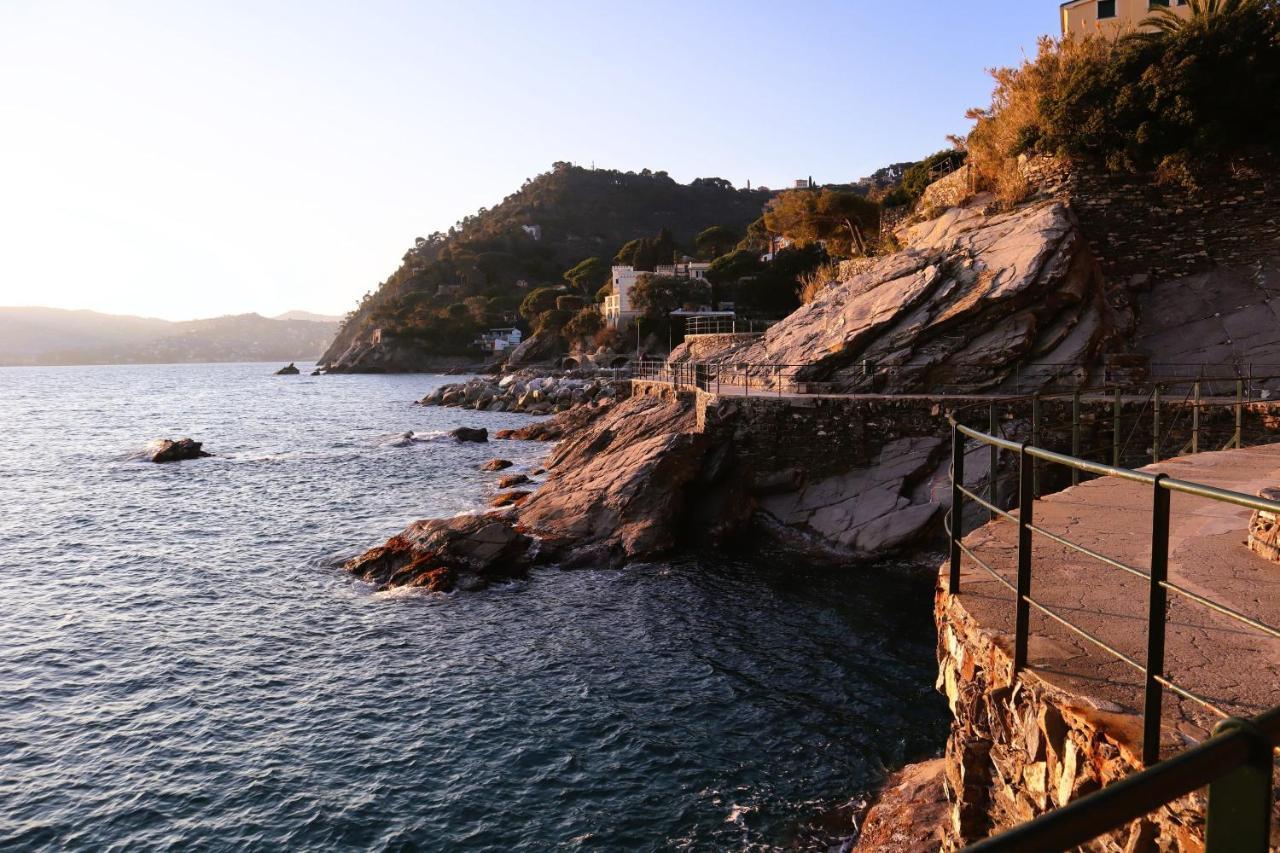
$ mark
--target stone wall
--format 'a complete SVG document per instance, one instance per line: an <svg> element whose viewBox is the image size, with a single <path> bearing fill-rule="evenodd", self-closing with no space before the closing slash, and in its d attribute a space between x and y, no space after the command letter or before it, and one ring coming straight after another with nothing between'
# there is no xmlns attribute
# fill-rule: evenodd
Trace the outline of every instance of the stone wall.
<svg viewBox="0 0 1280 853"><path fill-rule="evenodd" d="M1280 254L1280 164L1271 159L1237 160L1198 178L1195 189L1172 181L1158 182L1156 175L1115 175L1093 166L1040 156L1023 163L1023 172L1039 198L1055 198L1071 204L1091 249L1111 285L1137 284L1187 276L1219 267L1248 268Z"/></svg>
<svg viewBox="0 0 1280 853"><path fill-rule="evenodd" d="M935 613L939 634L939 689L945 694L954 717L945 757L945 787L951 804L943 849L955 850L1073 801L1141 768L1141 720L1136 716L1099 709L1082 697L1063 692L1029 671L1012 679L1012 638L975 623L960 601L946 590L945 570L936 598ZM1204 843L1204 797L1196 794L1177 801L1136 822L1084 846L1088 851L1202 851Z"/></svg>

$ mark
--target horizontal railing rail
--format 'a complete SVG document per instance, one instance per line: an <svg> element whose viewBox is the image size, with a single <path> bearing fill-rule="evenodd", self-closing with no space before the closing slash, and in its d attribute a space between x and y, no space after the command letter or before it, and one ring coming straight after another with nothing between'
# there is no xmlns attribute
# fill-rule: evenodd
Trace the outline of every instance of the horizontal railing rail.
<svg viewBox="0 0 1280 853"><path fill-rule="evenodd" d="M1036 821L971 848L984 851L1059 850L1081 844L1203 786L1210 785L1208 838L1221 845L1218 850L1268 850L1271 816L1272 748L1280 742L1280 708L1251 723L1234 719L1215 703L1165 673L1168 595L1176 595L1269 637L1280 638L1280 629L1169 580L1171 495L1182 494L1280 516L1280 502L1154 473L1099 462L1037 446L1043 397L1017 401L1032 409L1029 440L1015 441L1003 434L995 403L986 406L984 429L962 423L978 410L973 406L952 414L952 502L945 524L950 542L948 585L951 594L961 596L961 571L966 559L1014 595L1013 676L1016 680L1029 665L1030 617L1033 610L1141 674L1144 680L1142 761L1147 770ZM1035 507L1039 496L1038 469L1038 464L1068 468L1075 483L1081 473L1142 484L1152 494L1150 567L1131 566L1036 524ZM1034 597L1034 542L1039 537L1143 580L1148 588L1146 654L1144 662L1128 655ZM1166 690L1226 720L1214 738L1166 763L1160 763L1162 710ZM964 541L963 519L966 500L985 510L993 523L1014 523L1018 532L1016 583L1007 579ZM990 449L987 498L965 483L965 461L971 442ZM1004 510L999 501L1000 452L1018 454L1017 510ZM1153 454L1158 462L1161 400L1159 387L1151 392L1155 410ZM1073 448L1078 454L1080 401L1088 392L1073 392ZM1194 413L1202 411L1205 401L1198 382L1192 403ZM1232 444L1241 447L1242 435L1238 413ZM1227 403L1241 412L1243 393ZM1248 803L1246 818L1240 819L1241 803Z"/></svg>

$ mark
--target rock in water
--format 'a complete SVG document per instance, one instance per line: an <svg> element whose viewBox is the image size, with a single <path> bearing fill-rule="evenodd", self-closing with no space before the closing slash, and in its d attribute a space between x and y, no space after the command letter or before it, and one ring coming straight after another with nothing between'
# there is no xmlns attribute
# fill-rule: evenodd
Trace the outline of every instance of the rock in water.
<svg viewBox="0 0 1280 853"><path fill-rule="evenodd" d="M526 484L530 482L530 478L526 475L522 474L514 474L500 478L499 485L499 489L507 489Z"/></svg>
<svg viewBox="0 0 1280 853"><path fill-rule="evenodd" d="M484 428L473 428L461 427L451 431L450 436L460 443L488 443L488 431Z"/></svg>
<svg viewBox="0 0 1280 853"><path fill-rule="evenodd" d="M151 461L155 463L167 463L211 456L211 454L202 450L202 443L194 441L188 437L177 441L164 439L152 445Z"/></svg>
<svg viewBox="0 0 1280 853"><path fill-rule="evenodd" d="M493 498L490 504L492 507L501 508L512 506L518 506L522 504L533 494L529 491L517 490L500 494Z"/></svg>
<svg viewBox="0 0 1280 853"><path fill-rule="evenodd" d="M293 362L276 372L275 375L299 375L300 371Z"/></svg>
<svg viewBox="0 0 1280 853"><path fill-rule="evenodd" d="M495 458L485 463L481 468L482 471L489 472L495 472L504 470L513 467L514 463L506 459Z"/></svg>
<svg viewBox="0 0 1280 853"><path fill-rule="evenodd" d="M479 589L495 581L524 576L530 565L530 549L534 541L515 530L508 521L494 516L460 516L452 519L417 522L379 548L375 548L345 564L344 569L382 589L397 587L415 587L444 592L460 589Z"/></svg>

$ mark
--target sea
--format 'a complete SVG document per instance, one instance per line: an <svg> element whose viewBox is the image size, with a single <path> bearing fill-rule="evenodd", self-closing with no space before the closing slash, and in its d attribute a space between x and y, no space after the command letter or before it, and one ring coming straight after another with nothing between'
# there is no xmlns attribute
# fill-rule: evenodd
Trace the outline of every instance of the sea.
<svg viewBox="0 0 1280 853"><path fill-rule="evenodd" d="M342 572L341 563L420 519L480 510L495 492L497 475L480 472L482 462L499 455L529 470L550 450L537 443L456 444L446 434L457 425L498 429L528 424L528 416L414 406L412 402L451 378L431 375L336 376L273 376L276 364L0 368L0 850L385 850L480 851L837 850L848 847L856 816L892 768L940 753L948 725L936 692L930 573L909 565L817 566L784 552L703 553L620 569L537 570L529 578L477 593L379 592ZM163 466L146 461L150 441L188 436L204 442L211 457Z"/></svg>

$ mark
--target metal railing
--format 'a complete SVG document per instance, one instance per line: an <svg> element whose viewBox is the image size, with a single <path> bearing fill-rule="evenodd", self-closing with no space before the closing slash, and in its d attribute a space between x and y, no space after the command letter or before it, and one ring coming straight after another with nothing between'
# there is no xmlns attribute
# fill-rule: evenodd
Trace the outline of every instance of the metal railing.
<svg viewBox="0 0 1280 853"><path fill-rule="evenodd" d="M999 434L995 405L988 408L986 432L960 422L960 413L952 414L952 507L946 523L950 543L948 588L953 595L961 595L961 570L966 558L1014 595L1014 679L1028 666L1031 611L1035 611L1142 674L1144 679L1142 760L1147 769L1039 819L970 848L982 851L1064 850L1115 829L1205 785L1210 785L1207 836L1210 850L1268 850L1272 804L1272 749L1280 743L1280 708L1251 722L1234 719L1206 698L1166 676L1165 666L1168 596L1174 594L1268 636L1280 639L1280 630L1169 580L1170 498L1175 492L1280 516L1280 503L1192 482L1088 460L1034 446L1040 398L1032 398L1032 441L1015 442ZM1150 489L1152 506L1150 567L1134 567L1078 544L1035 523L1038 464L1066 467L1077 483L1080 473L1140 483ZM1035 537L1048 540L1102 564L1142 579L1148 586L1146 657L1141 663L1032 597ZM1160 726L1165 690L1197 704L1225 720L1213 739L1160 764ZM963 518L966 500L986 510L993 521L1007 521L1017 526L1017 583L1011 583L964 542ZM965 458L970 440L991 449L991 465L986 499L966 486ZM1017 510L1001 508L998 490L1000 452L1018 454ZM1159 458L1160 390L1154 390L1154 455ZM1078 454L1080 392L1073 394L1073 448ZM1232 445L1241 446L1241 421L1238 413ZM1228 404L1243 412L1243 391ZM1198 415L1205 401L1197 392L1193 411Z"/></svg>
<svg viewBox="0 0 1280 853"><path fill-rule="evenodd" d="M1134 396L1154 402L1157 410L1164 403L1176 403L1179 389L1185 393L1184 407L1206 400L1218 406L1224 396L1233 395L1240 409L1270 393L1264 386L1280 390L1280 368L1273 374L1256 374L1252 366L1221 370L1218 375L1210 375L1204 367L1170 364L1157 366L1166 377L1153 386L1145 382L1137 389L1118 382L1087 390L1072 376L1078 365L1045 363L1011 368L1003 381L992 381L990 364L954 362L929 366L876 364L868 361L835 369L812 363L796 364L721 361L675 362L643 360L643 379L719 393L727 391L749 396L755 394L798 395L926 393L896 390L902 387L918 386L932 394L1010 399L1023 394L1023 387L1045 388L1042 399L1065 398L1079 394L1095 404L1103 394L1111 395L1120 409L1134 402ZM1013 394L992 389L1002 387L1013 387Z"/></svg>
<svg viewBox="0 0 1280 853"><path fill-rule="evenodd" d="M741 319L731 316L694 316L686 317L685 336L696 335L731 334L739 335L762 335L775 323L746 319Z"/></svg>

